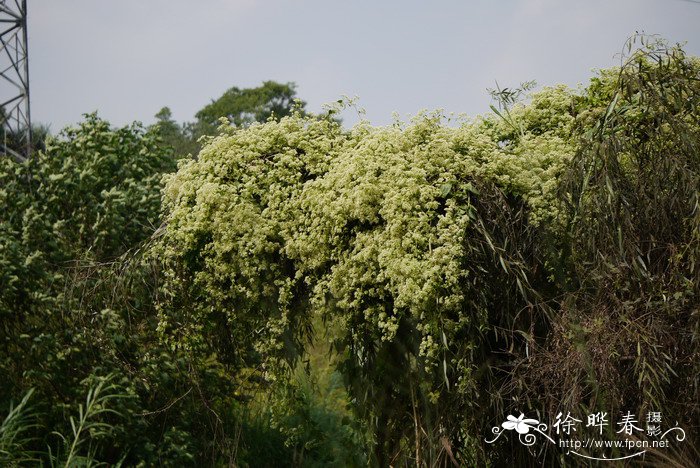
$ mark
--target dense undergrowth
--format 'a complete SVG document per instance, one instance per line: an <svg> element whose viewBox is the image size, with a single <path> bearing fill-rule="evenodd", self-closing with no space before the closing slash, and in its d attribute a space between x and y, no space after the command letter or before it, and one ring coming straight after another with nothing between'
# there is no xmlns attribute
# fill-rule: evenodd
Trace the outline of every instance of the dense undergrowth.
<svg viewBox="0 0 700 468"><path fill-rule="evenodd" d="M663 411L666 418L684 423L691 440L700 420L699 356L700 274L700 63L679 49L652 42L629 54L622 67L600 72L585 89L545 88L519 103L513 90L498 90L493 115L447 124L442 113L423 113L408 122L378 128L363 122L348 130L331 118L297 115L241 127L223 125L196 157L176 161L154 132L135 126L115 130L94 115L57 138L26 165L0 159L0 325L1 407L8 416L0 429L0 462L69 465L96 461L129 465L354 466L370 465L475 466L564 462L557 451L530 451L515 441L483 442L506 415L527 412L545 418L561 411ZM698 455L688 451L670 454L681 464Z"/></svg>

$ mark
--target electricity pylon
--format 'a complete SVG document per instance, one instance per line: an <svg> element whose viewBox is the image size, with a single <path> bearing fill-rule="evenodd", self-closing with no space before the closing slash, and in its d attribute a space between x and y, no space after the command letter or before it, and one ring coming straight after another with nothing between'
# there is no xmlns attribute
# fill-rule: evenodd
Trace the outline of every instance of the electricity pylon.
<svg viewBox="0 0 700 468"><path fill-rule="evenodd" d="M8 155L20 161L26 160L30 155L32 143L30 109L27 27L27 15L26 0L0 0L0 154Z"/></svg>

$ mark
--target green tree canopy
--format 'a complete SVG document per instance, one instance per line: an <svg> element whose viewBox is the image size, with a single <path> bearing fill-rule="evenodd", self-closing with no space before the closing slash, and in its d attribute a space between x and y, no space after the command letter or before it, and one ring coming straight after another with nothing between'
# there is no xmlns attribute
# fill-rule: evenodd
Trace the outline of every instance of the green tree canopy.
<svg viewBox="0 0 700 468"><path fill-rule="evenodd" d="M261 86L253 88L243 88L233 87L228 90L220 97L204 107L195 114L199 123L211 127L218 127L218 120L222 117L226 117L235 125L239 126L256 122L266 122L271 116L278 119L290 114L295 107L303 109L306 104L302 101L296 101L296 85L290 82L286 83L280 83L273 81L265 81Z"/></svg>
<svg viewBox="0 0 700 468"><path fill-rule="evenodd" d="M176 158L180 158L189 155L195 155L199 150L199 145L197 141L198 135L196 131L197 126L191 123L180 124L173 119L171 110L167 106L162 108L159 112L155 114L156 122L153 126L164 145L172 149Z"/></svg>
<svg viewBox="0 0 700 468"><path fill-rule="evenodd" d="M244 88L232 87L221 96L205 106L196 113L196 121L179 124L172 118L172 113L169 107L163 107L155 116L159 134L163 142L172 148L177 157L197 154L201 148L199 141L200 137L214 135L220 123L219 119L227 117L234 126L242 126L257 122L264 122L271 118L278 119L289 115L294 111L304 114L305 102L296 97L296 85L292 83L280 83L273 81L265 81L262 85L254 88Z"/></svg>

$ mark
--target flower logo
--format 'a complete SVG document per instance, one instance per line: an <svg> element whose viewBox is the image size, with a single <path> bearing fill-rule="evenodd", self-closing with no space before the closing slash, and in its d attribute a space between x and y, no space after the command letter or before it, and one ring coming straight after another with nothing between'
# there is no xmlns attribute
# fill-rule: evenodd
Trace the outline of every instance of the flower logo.
<svg viewBox="0 0 700 468"><path fill-rule="evenodd" d="M522 412L519 417L508 415L506 421L499 426L493 426L491 430L495 437L491 440L484 440L488 443L494 443L504 432L514 430L518 433L518 438L523 445L530 446L536 444L537 436L534 432L538 433L546 438L550 443L555 444L555 441L544 432L542 432L547 430L547 425L535 419L526 419Z"/></svg>
<svg viewBox="0 0 700 468"><path fill-rule="evenodd" d="M507 421L502 423L502 427L507 430L511 430L515 429L519 434L527 434L531 428L536 428L540 421L533 419L525 419L525 416L522 412L518 418L511 415L507 415Z"/></svg>

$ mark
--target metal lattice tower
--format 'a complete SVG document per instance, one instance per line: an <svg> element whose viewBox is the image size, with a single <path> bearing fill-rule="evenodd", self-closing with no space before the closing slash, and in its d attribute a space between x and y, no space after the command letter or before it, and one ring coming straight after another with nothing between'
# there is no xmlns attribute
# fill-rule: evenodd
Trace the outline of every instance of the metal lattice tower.
<svg viewBox="0 0 700 468"><path fill-rule="evenodd" d="M29 82L27 27L27 15L26 0L0 0L0 154L8 155L20 161L26 160L31 151L31 122L30 115Z"/></svg>

